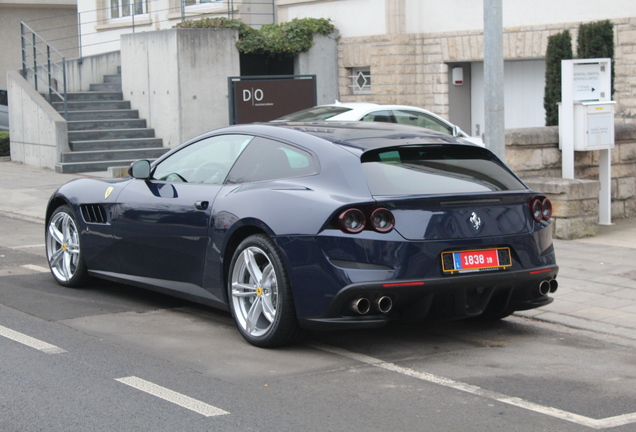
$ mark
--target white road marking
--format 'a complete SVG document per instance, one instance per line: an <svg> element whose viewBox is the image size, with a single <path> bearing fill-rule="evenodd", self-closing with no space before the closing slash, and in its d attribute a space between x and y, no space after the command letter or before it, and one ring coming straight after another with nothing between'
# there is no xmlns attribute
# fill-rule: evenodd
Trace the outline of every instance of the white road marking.
<svg viewBox="0 0 636 432"><path fill-rule="evenodd" d="M14 341L30 347L41 351L48 354L57 354L66 352L66 351L58 347L10 329L2 326L0 326L0 336L10 339Z"/></svg>
<svg viewBox="0 0 636 432"><path fill-rule="evenodd" d="M144 392L165 400L180 406L208 417L230 414L229 412L223 410L174 391L137 377L132 376L130 377L120 378L115 380Z"/></svg>
<svg viewBox="0 0 636 432"><path fill-rule="evenodd" d="M45 244L35 244L33 245L28 245L14 246L10 246L11 249L31 248L36 248L45 247Z"/></svg>
<svg viewBox="0 0 636 432"><path fill-rule="evenodd" d="M51 271L49 270L51 269L36 265L27 264L25 265L20 266L22 267L31 270L40 272L45 273L47 273Z"/></svg>
<svg viewBox="0 0 636 432"><path fill-rule="evenodd" d="M309 343L305 345L324 351L339 355L350 359L432 383L473 394L518 407L595 429L604 429L636 423L636 413L633 413L601 419L596 419L527 401L516 397L512 397L499 393L429 373L416 371L412 369L403 367L368 356L351 352L343 349L319 343Z"/></svg>

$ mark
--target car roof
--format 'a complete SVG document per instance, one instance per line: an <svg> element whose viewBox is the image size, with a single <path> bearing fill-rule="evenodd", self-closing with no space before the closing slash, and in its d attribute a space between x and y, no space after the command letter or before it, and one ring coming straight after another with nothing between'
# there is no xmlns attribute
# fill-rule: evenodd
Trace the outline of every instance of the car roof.
<svg viewBox="0 0 636 432"><path fill-rule="evenodd" d="M364 122L349 122L318 121L314 122L276 122L237 126L237 128L249 133L254 133L287 139L293 142L297 141L302 145L302 137L296 134L308 134L326 141L364 151L372 149L397 146L430 144L435 145L449 144L466 145L474 145L459 138L427 129L413 126L390 123ZM282 129L292 132L291 134L283 133Z"/></svg>

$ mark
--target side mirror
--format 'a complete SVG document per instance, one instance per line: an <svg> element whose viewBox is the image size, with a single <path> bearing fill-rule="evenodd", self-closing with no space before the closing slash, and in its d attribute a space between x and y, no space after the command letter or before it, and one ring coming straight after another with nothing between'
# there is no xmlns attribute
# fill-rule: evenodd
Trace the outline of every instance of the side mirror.
<svg viewBox="0 0 636 432"><path fill-rule="evenodd" d="M456 136L461 136L461 129L456 125L454 125L452 131L453 136L458 137Z"/></svg>
<svg viewBox="0 0 636 432"><path fill-rule="evenodd" d="M150 178L150 174L151 168L150 162L147 160L140 160L131 164L131 166L129 169L129 175L136 179L140 179L145 180Z"/></svg>

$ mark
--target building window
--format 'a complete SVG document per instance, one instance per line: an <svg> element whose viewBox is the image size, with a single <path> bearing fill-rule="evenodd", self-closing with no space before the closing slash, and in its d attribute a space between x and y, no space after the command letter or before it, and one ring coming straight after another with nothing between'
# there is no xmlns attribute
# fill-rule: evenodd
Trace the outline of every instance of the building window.
<svg viewBox="0 0 636 432"><path fill-rule="evenodd" d="M351 86L353 94L371 94L371 78L370 67L362 67L360 68L351 68L352 74L349 76L352 80L352 84Z"/></svg>
<svg viewBox="0 0 636 432"><path fill-rule="evenodd" d="M201 5L213 3L218 3L222 1L223 0L184 0L184 5L187 6Z"/></svg>
<svg viewBox="0 0 636 432"><path fill-rule="evenodd" d="M110 19L126 17L134 15L147 14L148 12L148 0L110 0Z"/></svg>

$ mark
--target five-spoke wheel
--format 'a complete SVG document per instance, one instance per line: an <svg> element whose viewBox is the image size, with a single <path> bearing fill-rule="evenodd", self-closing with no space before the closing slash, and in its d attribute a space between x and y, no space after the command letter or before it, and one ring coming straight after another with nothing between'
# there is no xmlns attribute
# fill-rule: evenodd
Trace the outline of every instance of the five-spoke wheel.
<svg viewBox="0 0 636 432"><path fill-rule="evenodd" d="M52 274L59 283L66 286L77 286L85 280L86 274L86 270L81 252L79 232L73 214L68 206L61 206L55 210L51 217L48 225L46 229L46 248L48 261Z"/></svg>
<svg viewBox="0 0 636 432"><path fill-rule="evenodd" d="M230 307L238 328L244 338L254 345L264 347L278 346L295 342L300 336L301 332L296 316L287 275L280 255L272 240L263 235L253 235L244 240L235 251L230 268L228 290Z"/></svg>

